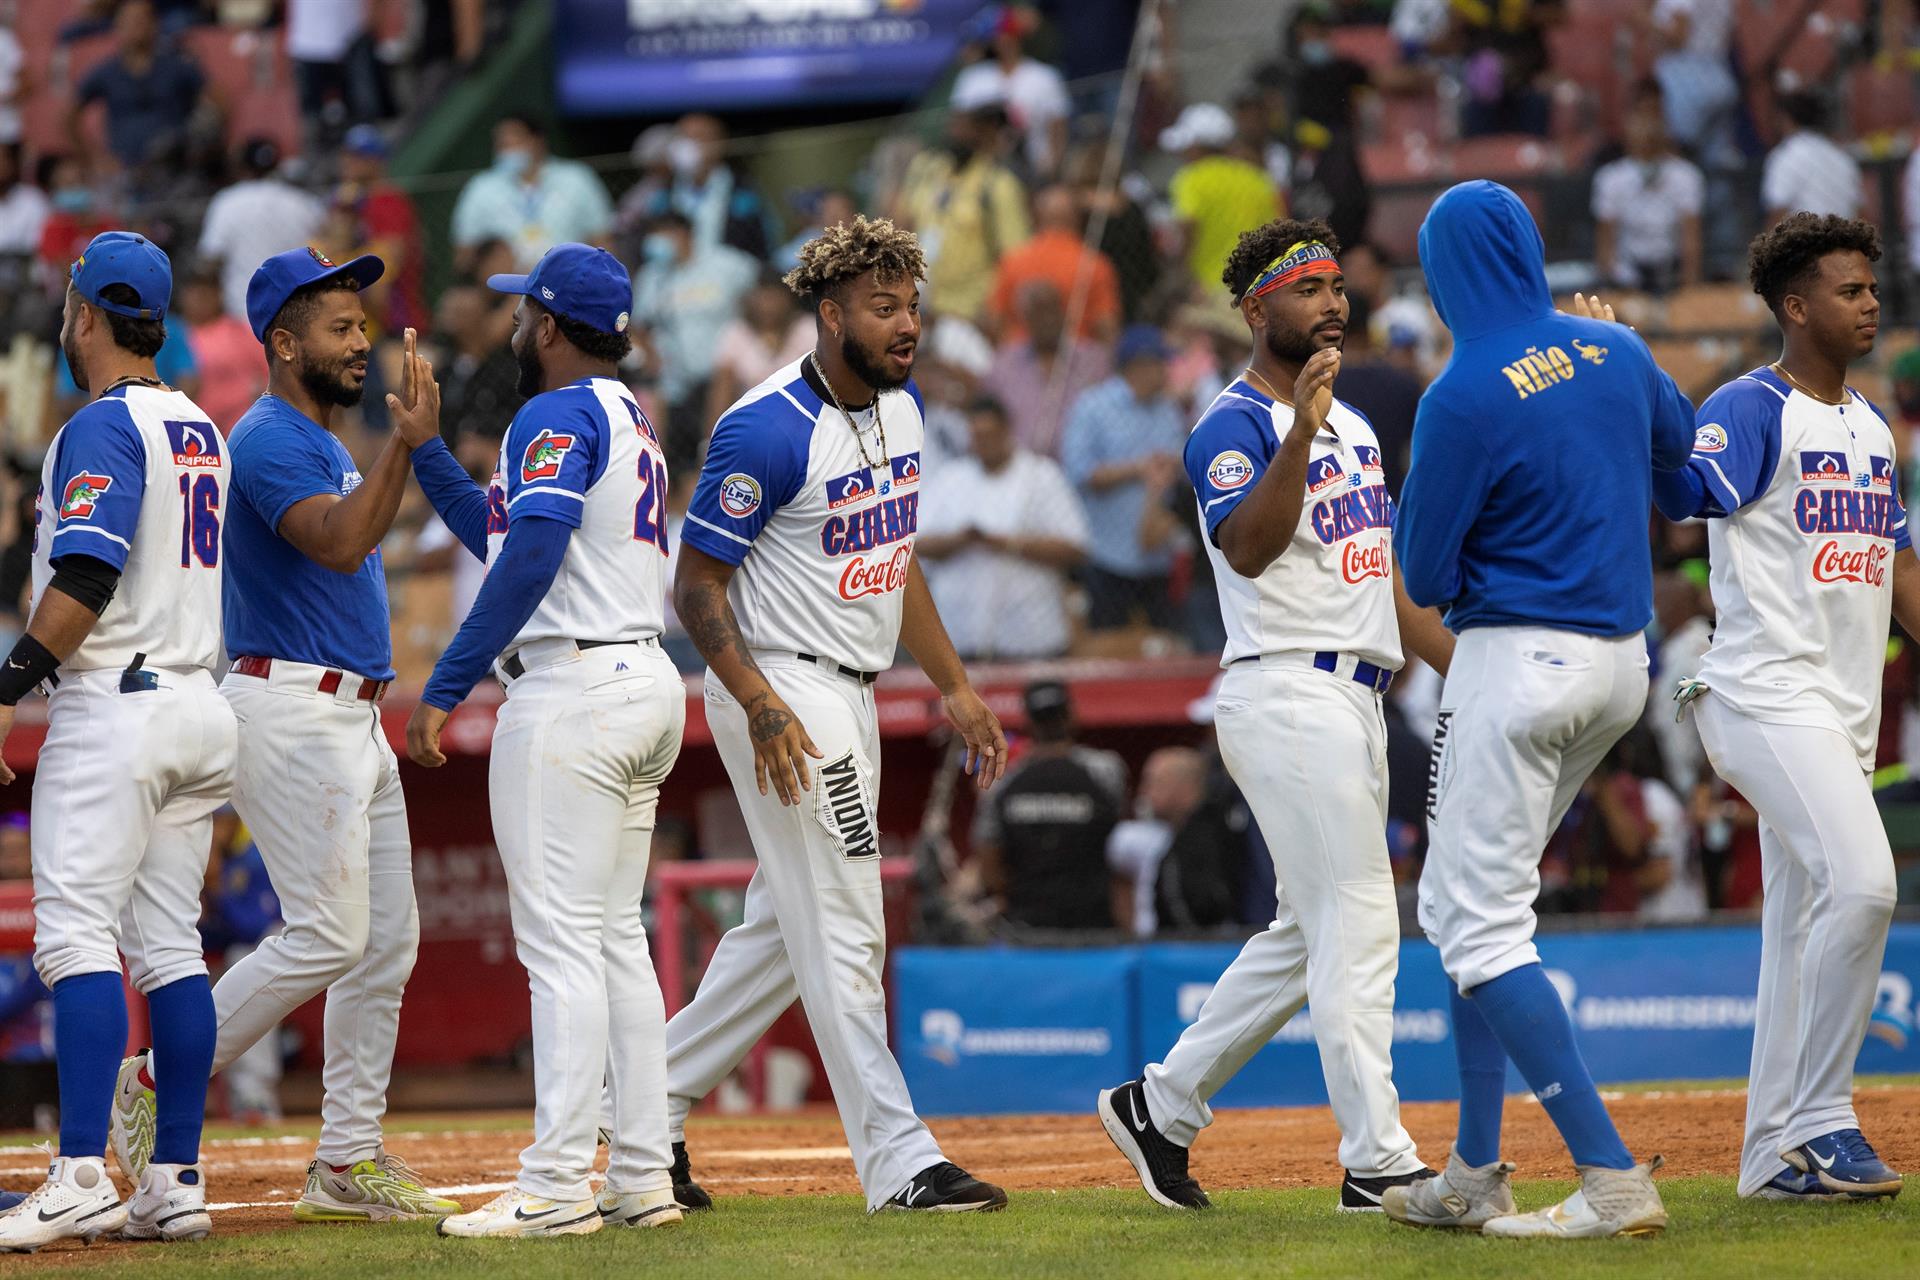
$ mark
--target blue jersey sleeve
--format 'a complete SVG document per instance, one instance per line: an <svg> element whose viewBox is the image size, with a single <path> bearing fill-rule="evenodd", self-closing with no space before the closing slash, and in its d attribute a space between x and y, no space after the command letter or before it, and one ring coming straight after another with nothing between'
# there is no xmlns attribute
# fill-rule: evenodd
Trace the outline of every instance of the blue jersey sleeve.
<svg viewBox="0 0 1920 1280"><path fill-rule="evenodd" d="M739 565L773 512L793 499L804 481L808 463L806 447L811 435L810 423L792 425L758 410L762 402L758 401L723 418L714 430L696 489L681 528L682 543L725 563ZM768 408L778 414L779 404Z"/></svg>
<svg viewBox="0 0 1920 1280"><path fill-rule="evenodd" d="M263 422L247 435L243 447L232 449L230 489L235 496L253 509L276 534L287 511L301 501L320 495L340 496L345 473L339 456L323 447L325 443L285 422Z"/></svg>
<svg viewBox="0 0 1920 1280"><path fill-rule="evenodd" d="M436 512L461 543L484 564L487 554L488 505L486 489L474 482L453 456L442 438L437 436L412 452L411 461L417 479Z"/></svg>
<svg viewBox="0 0 1920 1280"><path fill-rule="evenodd" d="M538 515L577 530L581 525L586 492L605 472L610 444L606 419L590 389L570 387L536 396L520 409L508 429L504 454L509 520L518 515Z"/></svg>
<svg viewBox="0 0 1920 1280"><path fill-rule="evenodd" d="M1273 433L1260 420L1260 408L1250 402L1241 407L1223 405L1208 413L1189 436L1183 454L1185 471L1198 499L1202 520L1208 539L1218 547L1218 531L1226 516L1236 509L1267 469L1273 455Z"/></svg>
<svg viewBox="0 0 1920 1280"><path fill-rule="evenodd" d="M1897 491L1893 496L1896 505L1897 517L1893 528L1895 552L1910 550L1912 543L1904 502Z"/></svg>
<svg viewBox="0 0 1920 1280"><path fill-rule="evenodd" d="M67 425L60 437L52 475L56 517L51 553L54 562L66 554L85 554L123 570L137 526L146 483L146 447L123 401L107 397L84 407Z"/></svg>
<svg viewBox="0 0 1920 1280"><path fill-rule="evenodd" d="M1744 377L1717 390L1699 410L1691 454L1681 469L1653 477L1656 506L1669 519L1726 517L1757 500L1770 487L1780 459L1782 397L1765 383Z"/></svg>
<svg viewBox="0 0 1920 1280"><path fill-rule="evenodd" d="M1650 373L1652 406L1651 425L1652 462L1656 472L1670 472L1685 467L1692 451L1695 438L1695 407L1672 377L1655 362L1649 349L1641 343Z"/></svg>

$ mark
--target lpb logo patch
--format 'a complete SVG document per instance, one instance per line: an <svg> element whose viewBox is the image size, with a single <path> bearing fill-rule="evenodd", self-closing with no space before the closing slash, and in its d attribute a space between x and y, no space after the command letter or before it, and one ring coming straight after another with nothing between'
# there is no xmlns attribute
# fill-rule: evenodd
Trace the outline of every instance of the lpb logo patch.
<svg viewBox="0 0 1920 1280"><path fill-rule="evenodd" d="M94 513L97 501L111 488L114 482L110 477L84 471L69 482L64 492L61 509L61 519L90 519Z"/></svg>
<svg viewBox="0 0 1920 1280"><path fill-rule="evenodd" d="M523 458L522 473L523 483L557 476L566 455L574 445L575 439L572 435L557 434L550 430L543 430L529 445Z"/></svg>
<svg viewBox="0 0 1920 1280"><path fill-rule="evenodd" d="M745 518L753 513L761 503L762 495L759 483L750 475L743 473L733 473L725 478L720 487L719 500L722 510L728 515L737 519Z"/></svg>
<svg viewBox="0 0 1920 1280"><path fill-rule="evenodd" d="M1215 489L1230 490L1245 485L1252 477L1252 464L1245 454L1236 451L1226 451L1217 455L1209 465L1208 476Z"/></svg>

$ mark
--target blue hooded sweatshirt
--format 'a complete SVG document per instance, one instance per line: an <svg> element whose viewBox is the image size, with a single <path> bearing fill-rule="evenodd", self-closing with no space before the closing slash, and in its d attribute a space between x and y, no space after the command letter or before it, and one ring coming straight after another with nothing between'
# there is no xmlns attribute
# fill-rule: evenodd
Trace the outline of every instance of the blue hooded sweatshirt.
<svg viewBox="0 0 1920 1280"><path fill-rule="evenodd" d="M1447 627L1457 633L1474 626L1534 625L1604 636L1621 636L1644 630L1652 615L1649 527L1652 471L1684 467L1692 450L1695 410L1670 377L1657 367L1645 343L1625 326L1556 313L1544 273L1544 245L1529 211L1512 191L1491 181L1457 184L1436 201L1419 231L1420 256L1431 300L1455 341L1451 360L1420 401L1393 545L1409 597L1420 606L1445 606Z"/></svg>

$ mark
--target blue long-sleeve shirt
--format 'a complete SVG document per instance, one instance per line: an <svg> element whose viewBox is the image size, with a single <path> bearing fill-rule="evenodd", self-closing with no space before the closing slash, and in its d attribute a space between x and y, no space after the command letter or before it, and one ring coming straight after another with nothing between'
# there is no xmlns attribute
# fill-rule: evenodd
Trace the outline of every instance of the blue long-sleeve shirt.
<svg viewBox="0 0 1920 1280"><path fill-rule="evenodd" d="M1453 358L1421 399L1413 437L1412 462L1397 514L1393 548L1410 598L1421 606L1445 606L1447 626L1457 633L1474 626L1537 625L1607 637L1644 630L1652 615L1651 560L1646 537L1653 471L1685 466L1694 435L1694 408L1630 328L1556 313L1544 273L1544 244L1529 212L1511 190L1481 180L1455 186L1437 201L1418 234L1429 294L1455 342Z"/></svg>
<svg viewBox="0 0 1920 1280"><path fill-rule="evenodd" d="M550 589L561 567L573 529L559 520L529 513L514 519L467 616L451 644L438 661L420 701L450 712L483 677L497 657L522 629Z"/></svg>
<svg viewBox="0 0 1920 1280"><path fill-rule="evenodd" d="M487 555L488 500L485 489L474 482L454 457L443 439L436 437L413 451L411 461L417 479L436 512L454 535L473 555L484 563Z"/></svg>

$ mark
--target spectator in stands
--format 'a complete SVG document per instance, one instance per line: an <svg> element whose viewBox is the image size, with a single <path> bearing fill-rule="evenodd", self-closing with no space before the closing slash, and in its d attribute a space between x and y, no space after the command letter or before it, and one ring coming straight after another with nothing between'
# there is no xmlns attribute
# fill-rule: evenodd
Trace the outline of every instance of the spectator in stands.
<svg viewBox="0 0 1920 1280"><path fill-rule="evenodd" d="M1902 210L1908 261L1907 266L1914 289L1920 289L1920 147L1916 147L1910 154L1903 171L1902 184Z"/></svg>
<svg viewBox="0 0 1920 1280"><path fill-rule="evenodd" d="M1595 222L1595 265L1612 285L1659 294L1698 283L1702 275L1702 216L1706 180L1698 167L1675 152L1666 132L1662 92L1658 84L1647 81L1636 94L1623 125L1624 155L1597 169L1593 179L1591 207Z"/></svg>
<svg viewBox="0 0 1920 1280"><path fill-rule="evenodd" d="M798 265L801 247L822 234L825 228L851 221L859 211L857 203L849 192L838 188L829 188L818 193L811 200L808 224L775 252L772 259L773 265L783 274Z"/></svg>
<svg viewBox="0 0 1920 1280"><path fill-rule="evenodd" d="M263 350L245 320L224 310L220 273L210 267L200 266L183 273L178 288L177 317L185 323L186 336L201 378L197 402L224 435L267 388L267 368Z"/></svg>
<svg viewBox="0 0 1920 1280"><path fill-rule="evenodd" d="M958 318L923 314L922 336L915 367L915 379L923 398L922 472L935 474L972 456L970 409L993 368L994 348L971 324Z"/></svg>
<svg viewBox="0 0 1920 1280"><path fill-rule="evenodd" d="M939 311L981 322L995 267L1003 253L1028 239L1027 197L1022 183L1000 159L1000 141L1007 122L1004 98L985 86L954 98L947 119L947 145L920 152L907 167L891 216L918 231L929 261L928 306Z"/></svg>
<svg viewBox="0 0 1920 1280"><path fill-rule="evenodd" d="M423 332L430 326L424 288L425 251L418 215L411 195L387 178L388 143L374 125L360 123L347 131L340 150L341 181L333 196L334 208L345 216L353 231L344 251L350 256L373 252L388 266L380 281L362 293L363 302L380 332L396 336L411 326Z"/></svg>
<svg viewBox="0 0 1920 1280"><path fill-rule="evenodd" d="M286 181L279 172L280 150L270 138L254 137L243 143L237 156L243 179L215 194L207 208L198 248L200 258L221 264L225 310L233 316L246 316L247 288L253 274L267 257L310 243L321 230L326 208L314 196Z"/></svg>
<svg viewBox="0 0 1920 1280"><path fill-rule="evenodd" d="M1109 837L1106 850L1108 868L1113 878L1115 920L1127 920L1134 937L1151 938L1158 930L1157 892L1159 866L1178 835L1206 798L1206 763L1203 754L1189 747L1175 746L1156 749L1143 764L1136 803L1138 817L1117 823Z"/></svg>
<svg viewBox="0 0 1920 1280"><path fill-rule="evenodd" d="M440 344L434 372L441 385L441 434L458 455L465 441L476 436L496 443L524 400L518 390L518 365L510 347L511 315L504 326L487 290L477 285L460 285L445 290L439 298L433 331ZM493 460L487 458L485 474L492 474Z"/></svg>
<svg viewBox="0 0 1920 1280"><path fill-rule="evenodd" d="M1633 914L1640 910L1643 892L1686 881L1685 846L1689 843L1683 806L1661 779L1657 747L1645 730L1636 727L1618 741L1587 781L1549 845L1542 868L1542 902L1548 910L1584 913ZM1666 842L1656 868L1653 846L1664 835Z"/></svg>
<svg viewBox="0 0 1920 1280"><path fill-rule="evenodd" d="M1690 809L1693 824L1700 834L1700 859L1711 908L1721 910L1751 910L1761 906L1763 874L1758 813L1741 795L1710 771L1696 785Z"/></svg>
<svg viewBox="0 0 1920 1280"><path fill-rule="evenodd" d="M68 267L95 235L112 228L113 223L102 206L98 191L90 181L84 162L74 154L41 157L39 165L40 186L48 193L50 212L43 225L39 254L50 278L56 280L63 291Z"/></svg>
<svg viewBox="0 0 1920 1280"><path fill-rule="evenodd" d="M35 78L27 64L24 51L13 31L14 18L0 15L0 146L19 144L23 135L22 104L27 101L35 86Z"/></svg>
<svg viewBox="0 0 1920 1280"><path fill-rule="evenodd" d="M183 143L191 119L204 105L210 113L218 113L219 105L200 66L190 55L162 38L151 0L123 0L113 18L116 52L98 64L79 82L65 124L74 151L86 156L91 150L82 128L82 112L96 101L105 105L107 149L123 168L134 171L155 158L171 153Z"/></svg>
<svg viewBox="0 0 1920 1280"><path fill-rule="evenodd" d="M217 972L231 966L252 953L265 938L279 932L282 926L280 903L260 851L231 805L224 805L214 814L211 852L199 930L205 951L220 958ZM280 1121L281 1109L278 1090L283 1068L279 1029L263 1037L222 1072L229 1117L243 1125L256 1126Z"/></svg>
<svg viewBox="0 0 1920 1280"><path fill-rule="evenodd" d="M777 234L771 209L745 174L727 162L728 135L723 123L712 115L697 113L680 118L666 147L666 160L673 176L665 191L653 194L649 212L655 216L672 208L690 219L696 238L707 244L723 244L758 258L765 257Z"/></svg>
<svg viewBox="0 0 1920 1280"><path fill-rule="evenodd" d="M50 1061L53 1055L51 994L36 974L31 951L0 955L0 1062ZM28 813L16 810L0 817L0 882L31 882L31 867Z"/></svg>
<svg viewBox="0 0 1920 1280"><path fill-rule="evenodd" d="M1708 913L1708 900L1693 828L1686 805L1662 779L1644 778L1639 780L1647 830L1646 857L1636 876L1640 895L1638 919L1650 923L1683 923L1704 920Z"/></svg>
<svg viewBox="0 0 1920 1280"><path fill-rule="evenodd" d="M1118 911L1105 851L1109 835L1121 815L1126 784L1125 767L1111 752L1096 752L1078 744L1070 695L1064 683L1048 680L1029 685L1024 696L1030 742L1000 783L982 798L973 833L974 855L981 860L982 880L1008 922L1029 928L1105 930L1130 926L1131 909Z"/></svg>
<svg viewBox="0 0 1920 1280"><path fill-rule="evenodd" d="M1097 248L1115 266L1123 325L1142 319L1162 277L1161 263L1152 225L1142 206L1154 199L1151 187L1140 174L1125 175L1109 187L1101 184L1102 154L1098 148L1087 148L1070 161L1073 179L1089 223L1098 233Z"/></svg>
<svg viewBox="0 0 1920 1280"><path fill-rule="evenodd" d="M971 454L927 475L921 499L916 557L925 562L927 581L960 656L972 660L1053 658L1066 654L1071 634L1067 612L1068 573L1085 559L1090 534L1080 501L1057 463L1016 447L1005 408L992 397L982 397L970 408Z"/></svg>
<svg viewBox="0 0 1920 1280"><path fill-rule="evenodd" d="M622 262L639 262L643 237L652 219L669 207L674 174L670 156L670 146L679 135L674 125L659 122L638 134L629 150L637 178L622 195L616 206L612 234L612 248Z"/></svg>
<svg viewBox="0 0 1920 1280"><path fill-rule="evenodd" d="M1398 494L1409 462L1414 419L1424 387L1421 381L1401 363L1385 358L1375 345L1373 305L1366 296L1349 291L1349 315L1345 330L1342 361L1334 394L1360 412L1370 423L1379 442L1385 479L1390 492Z"/></svg>
<svg viewBox="0 0 1920 1280"><path fill-rule="evenodd" d="M1739 161L1732 135L1739 104L1739 87L1732 70L1730 48L1734 17L1733 0L1654 0L1649 17L1657 49L1652 72L1660 87L1667 131L1676 144L1713 168Z"/></svg>
<svg viewBox="0 0 1920 1280"><path fill-rule="evenodd" d="M1705 752L1692 717L1675 717L1670 696L1679 681L1697 675L1712 635L1711 605L1704 581L1704 561L1656 571L1654 582L1654 620L1649 637L1652 664L1646 711L1642 723L1654 736L1664 768L1664 778L1679 796L1690 796L1698 779L1708 770Z"/></svg>
<svg viewBox="0 0 1920 1280"><path fill-rule="evenodd" d="M1000 260L988 304L988 322L1003 341L1025 337L1015 302L1023 286L1034 280L1049 281L1070 306L1077 296L1080 304L1075 333L1082 338L1110 341L1118 329L1120 310L1118 279L1112 262L1098 250L1083 244L1084 224L1078 199L1071 187L1056 185L1042 189L1034 199L1035 235L1025 243L1008 251Z"/></svg>
<svg viewBox="0 0 1920 1280"><path fill-rule="evenodd" d="M1087 627L1096 631L1128 627L1139 614L1156 630L1178 630L1167 588L1172 555L1167 551L1143 549L1138 535L1150 496L1148 481L1156 469L1179 463L1190 425L1180 406L1166 393L1167 361L1172 354L1158 328L1142 325L1129 328L1117 343L1115 376L1085 392L1073 407L1062 441L1062 459L1068 475L1085 495L1092 545L1082 579L1089 593Z"/></svg>
<svg viewBox="0 0 1920 1280"><path fill-rule="evenodd" d="M1046 457L1058 457L1063 427L1069 410L1084 391L1106 378L1112 369L1107 347L1067 336L1065 332L1065 302L1053 284L1033 280L1015 299L1027 338L1000 345L986 381L1007 408L1018 446Z"/></svg>
<svg viewBox="0 0 1920 1280"><path fill-rule="evenodd" d="M1213 741L1192 757L1175 757L1176 764L1161 784L1174 795L1156 798L1155 807L1172 812L1186 810L1156 868L1153 905L1159 933L1187 933L1271 922L1276 900L1272 859L1244 800L1223 765ZM1213 689L1198 704L1189 708L1189 717L1212 728ZM1196 807L1188 809L1196 766L1200 782L1200 797Z"/></svg>
<svg viewBox="0 0 1920 1280"><path fill-rule="evenodd" d="M1457 0L1452 9L1453 29L1451 41L1465 56L1460 130L1467 137L1506 134L1547 135L1550 123L1550 102L1540 83L1550 63L1545 33L1565 15L1563 0L1503 0L1496 4L1480 0Z"/></svg>
<svg viewBox="0 0 1920 1280"><path fill-rule="evenodd" d="M512 244L520 269L528 271L551 246L566 242L603 243L611 233L613 207L603 182L586 164L550 155L544 123L528 115L506 115L495 125L493 137L495 156L492 166L468 180L453 211L452 230L457 265L467 267L475 247L494 237Z"/></svg>
<svg viewBox="0 0 1920 1280"><path fill-rule="evenodd" d="M741 300L757 279L760 267L753 258L727 245L697 240L689 218L675 210L656 217L644 241L645 264L636 275L632 318L636 343L643 351L667 407L663 439L670 474L696 465L706 440L708 391L721 335L734 319Z"/></svg>
<svg viewBox="0 0 1920 1280"><path fill-rule="evenodd" d="M1048 181L1058 174L1065 155L1071 105L1064 76L1056 68L1026 55L1025 42L1037 27L1037 15L1025 5L1002 4L992 27L989 54L963 69L955 80L951 96L956 100L1004 100L1010 122L1021 145L1025 171L1035 181Z"/></svg>
<svg viewBox="0 0 1920 1280"><path fill-rule="evenodd" d="M1762 177L1761 202L1769 227L1791 212L1803 211L1849 218L1857 216L1863 200L1862 174L1857 161L1828 135L1829 110L1821 98L1812 91L1782 94L1777 105L1783 124L1784 137L1767 156Z"/></svg>
<svg viewBox="0 0 1920 1280"><path fill-rule="evenodd" d="M1184 583L1172 602L1187 646L1197 654L1219 654L1226 645L1226 633L1219 606L1217 582L1211 561L1199 541L1196 497L1178 458L1162 456L1149 463L1144 480L1146 499L1136 537L1143 554L1166 556Z"/></svg>
<svg viewBox="0 0 1920 1280"><path fill-rule="evenodd" d="M0 141L0 255L28 260L38 253L46 223L52 211L48 196L22 170L23 158L21 145L17 142Z"/></svg>
<svg viewBox="0 0 1920 1280"><path fill-rule="evenodd" d="M811 350L815 341L814 322L796 306L796 299L778 271L764 271L742 301L739 314L727 323L718 336L705 408L705 419L710 425L743 394Z"/></svg>
<svg viewBox="0 0 1920 1280"><path fill-rule="evenodd" d="M310 150L333 146L347 128L389 116L383 66L377 56L368 0L285 0L285 46L292 65L296 93Z"/></svg>
<svg viewBox="0 0 1920 1280"><path fill-rule="evenodd" d="M1253 76L1254 84L1288 91L1289 119L1311 121L1331 132L1349 134L1353 131L1358 100L1372 85L1368 67L1338 52L1332 41L1333 27L1329 10L1316 3L1306 3L1294 10L1283 22L1280 54L1257 68Z"/></svg>
<svg viewBox="0 0 1920 1280"><path fill-rule="evenodd" d="M1236 135L1233 117L1218 104L1202 102L1187 106L1172 126L1162 131L1157 142L1162 150L1182 157L1183 162L1170 181L1168 196L1179 224L1182 253L1191 286L1216 287L1228 255L1243 230L1266 223L1283 212L1283 203L1269 175L1259 166L1225 151Z"/></svg>

